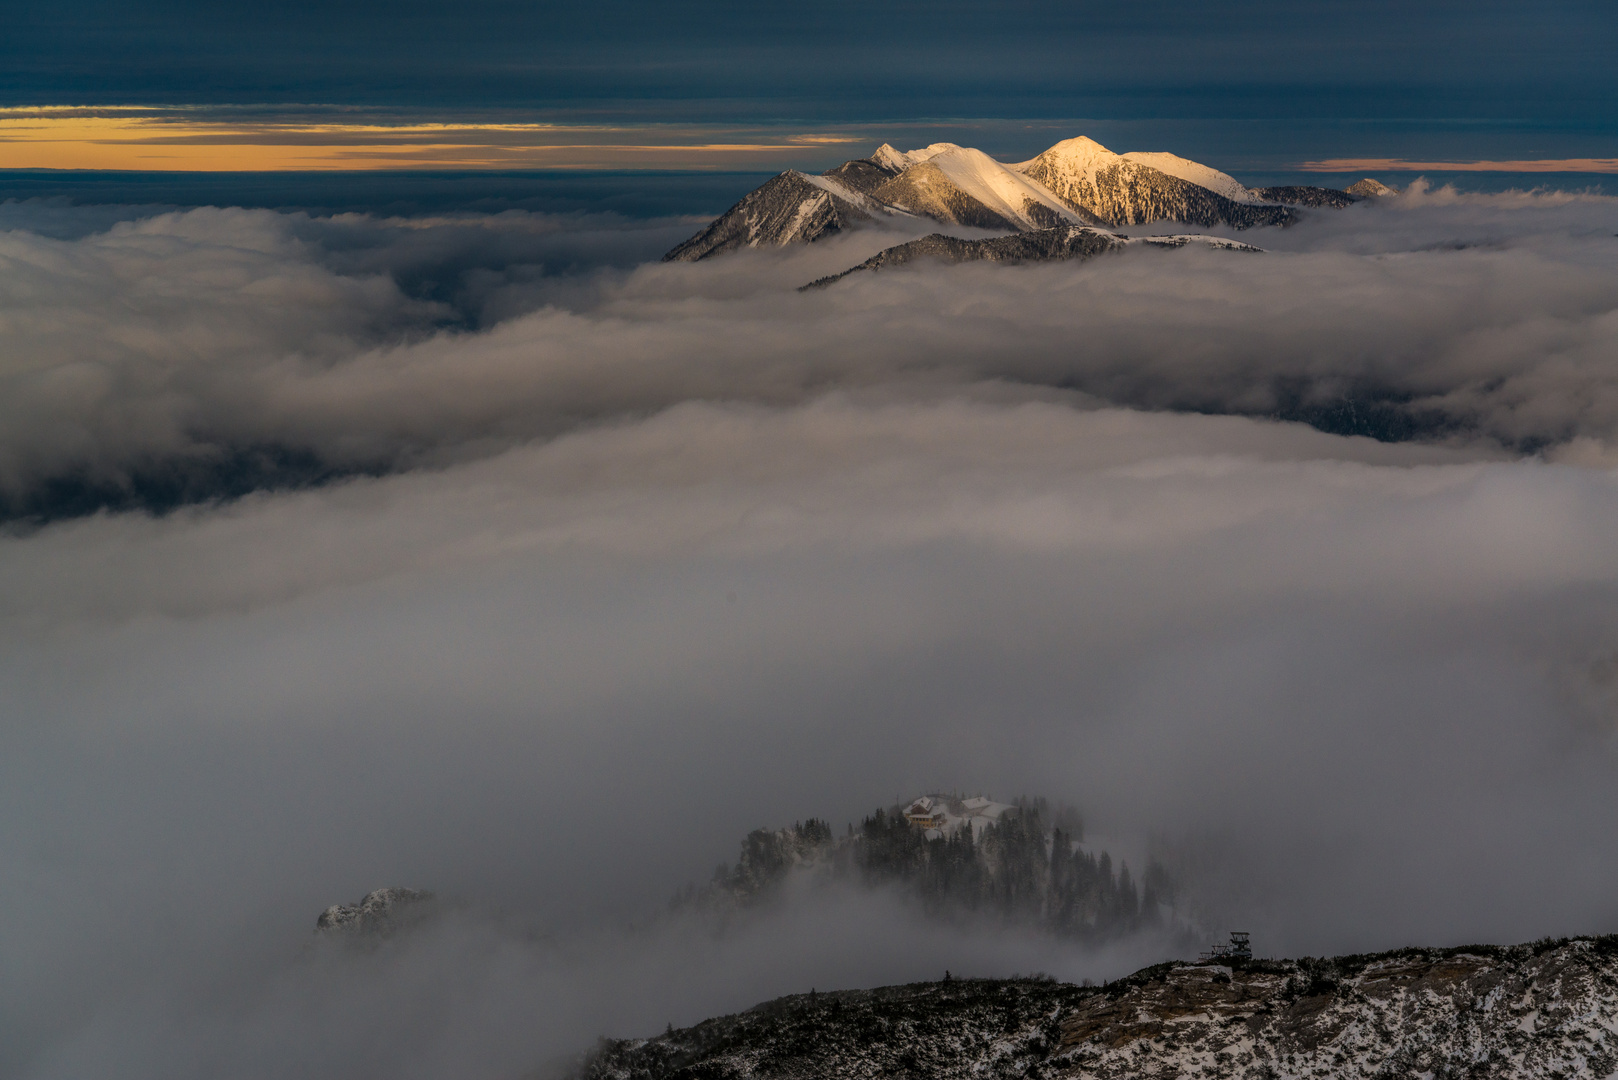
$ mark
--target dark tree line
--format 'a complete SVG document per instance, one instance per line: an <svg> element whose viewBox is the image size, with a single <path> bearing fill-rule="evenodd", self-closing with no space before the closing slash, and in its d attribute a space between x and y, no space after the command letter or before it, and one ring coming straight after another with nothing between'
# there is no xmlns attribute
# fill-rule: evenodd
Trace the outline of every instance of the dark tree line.
<svg viewBox="0 0 1618 1080"><path fill-rule="evenodd" d="M813 818L783 830L755 830L744 839L736 866L719 866L707 888L689 890L676 901L751 904L769 897L795 868L826 879L896 887L912 895L929 913L946 916L992 916L1011 922L1041 925L1060 935L1079 937L1111 936L1158 923L1160 906L1175 902L1173 885L1163 868L1152 861L1138 884L1126 864L1115 869L1108 853L1091 854L1078 847L1083 825L1071 811L1059 810L1053 815L1044 800L1020 800L1015 809L987 826L959 828L950 835L931 838L904 818L900 809L877 810L839 838L826 822Z"/></svg>

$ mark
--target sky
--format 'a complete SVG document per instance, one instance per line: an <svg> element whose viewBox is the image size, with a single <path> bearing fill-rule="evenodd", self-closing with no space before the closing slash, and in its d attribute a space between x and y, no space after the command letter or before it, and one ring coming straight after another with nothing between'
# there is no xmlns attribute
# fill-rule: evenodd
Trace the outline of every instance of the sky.
<svg viewBox="0 0 1618 1080"><path fill-rule="evenodd" d="M1443 2L1205 3L818 4L809 9L738 3L462 3L202 5L175 1L129 5L74 1L10 4L0 58L1 168L277 169L296 168L825 168L851 156L844 148L927 132L997 153L1027 158L1076 126L1120 150L1170 147L1235 171L1287 172L1332 159L1445 163L1569 160L1563 171L1611 171L1618 16L1598 0ZM39 109L92 106L89 115Z"/></svg>
<svg viewBox="0 0 1618 1080"><path fill-rule="evenodd" d="M601 1035L640 1036L791 993L971 974L1110 979L1246 927L1261 955L1307 955L1618 932L1618 634L1618 199L1600 185L1614 140L1613 14L1604 5L824 5L10 5L0 51L0 1076L25 1078L558 1077ZM934 224L919 221L687 264L660 258L773 171L954 137L1013 161L1080 132L1121 149L1168 149L1259 179L1347 182L1368 162L1406 190L1274 229L1212 230L1263 250L1141 250L1047 266L913 264L798 291ZM934 923L883 889L790 887L778 903L718 926L667 901L735 853L747 831L820 816L836 826L930 790L1039 795L1080 808L1091 840L1139 866L1148 851L1181 878L1195 940L1152 932L1081 944L1021 926ZM354 949L313 932L320 911L389 885L435 891L440 913L385 947Z"/></svg>

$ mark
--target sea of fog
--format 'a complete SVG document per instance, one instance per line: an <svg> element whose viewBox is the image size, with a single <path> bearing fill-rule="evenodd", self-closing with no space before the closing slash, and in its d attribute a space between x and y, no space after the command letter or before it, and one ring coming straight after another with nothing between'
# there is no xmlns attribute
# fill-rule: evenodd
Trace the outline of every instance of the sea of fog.
<svg viewBox="0 0 1618 1080"><path fill-rule="evenodd" d="M317 195L290 209L166 189L115 198L13 198L0 212L0 1075L26 1077L545 1076L605 1035L646 1034L788 992L1039 969L1070 979L1115 977L1179 947L1151 934L1083 946L1014 926L937 924L888 891L804 890L720 927L666 908L752 830L818 815L837 826L926 789L1038 794L1080 807L1094 832L1173 854L1216 929L1242 925L1263 954L1310 954L1618 931L1618 743L1618 199L1585 190L1464 190L1436 185L1240 237L1266 252L1132 251L1079 264L912 266L797 292L894 241L878 232L682 265L657 260L753 181L736 177L568 188L566 205L506 198L495 185L453 197ZM358 952L315 940L319 911L388 884L435 890L448 911L419 932Z"/></svg>

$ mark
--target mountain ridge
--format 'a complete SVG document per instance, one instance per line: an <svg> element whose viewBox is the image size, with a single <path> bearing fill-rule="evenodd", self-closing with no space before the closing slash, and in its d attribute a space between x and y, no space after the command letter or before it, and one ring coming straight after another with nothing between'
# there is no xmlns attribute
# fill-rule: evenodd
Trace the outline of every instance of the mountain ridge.
<svg viewBox="0 0 1618 1080"><path fill-rule="evenodd" d="M1359 194L1313 187L1248 188L1220 170L1165 152L1114 153L1090 138L1065 139L1025 162L1005 164L974 148L943 142L903 153L885 142L867 158L853 159L818 175L789 170L756 187L707 227L666 254L663 261L696 261L737 249L809 243L884 220L923 219L1006 234L1077 225L1110 228L1173 221L1204 227L1288 226L1300 219L1298 207L1339 208L1360 200Z"/></svg>
<svg viewBox="0 0 1618 1080"><path fill-rule="evenodd" d="M604 1040L576 1071L576 1080L867 1080L889 1077L1109 1080L1197 1075L1232 1080L1345 1077L1599 1077L1618 1072L1618 934L1501 947L1409 948L1382 953L1292 960L1230 959L1192 964L1169 961L1097 987L1060 983L1048 977L944 980L873 989L791 995L652 1038Z"/></svg>

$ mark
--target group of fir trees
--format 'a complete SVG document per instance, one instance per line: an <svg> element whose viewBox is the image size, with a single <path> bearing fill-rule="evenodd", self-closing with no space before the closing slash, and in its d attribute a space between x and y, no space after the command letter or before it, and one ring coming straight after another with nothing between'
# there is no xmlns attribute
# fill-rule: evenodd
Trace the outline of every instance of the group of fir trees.
<svg viewBox="0 0 1618 1080"><path fill-rule="evenodd" d="M756 830L745 837L736 867L719 866L708 889L689 892L682 897L751 904L771 894L794 868L807 868L834 880L855 879L872 886L896 886L912 894L930 913L955 916L990 915L1009 921L1042 925L1061 935L1079 937L1111 936L1157 923L1161 905L1174 903L1173 886L1163 868L1152 862L1138 887L1126 864L1115 871L1109 853L1089 854L1079 847L1082 825L1071 811L1058 810L1053 827L1045 827L1049 809L1043 800L1022 800L999 820L973 828L970 824L931 839L898 811L878 810L839 839L827 823L814 818L783 830Z"/></svg>

